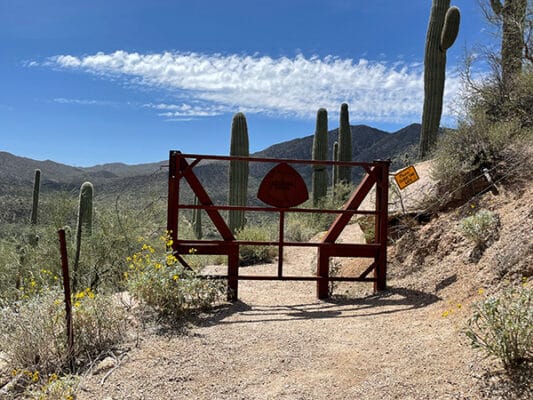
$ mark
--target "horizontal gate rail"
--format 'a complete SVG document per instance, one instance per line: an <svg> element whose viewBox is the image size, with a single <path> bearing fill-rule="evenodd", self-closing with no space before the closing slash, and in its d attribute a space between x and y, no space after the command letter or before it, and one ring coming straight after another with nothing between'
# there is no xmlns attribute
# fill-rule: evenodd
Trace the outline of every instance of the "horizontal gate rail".
<svg viewBox="0 0 533 400"><path fill-rule="evenodd" d="M201 275L207 278L228 280L228 300L238 299L238 280L246 280L317 281L317 297L327 299L329 282L373 282L375 291L386 289L386 279L388 212L388 173L390 161L376 161L371 163L282 159L184 154L177 151L170 151L169 167L167 227L173 241L172 248L178 260L187 267L187 263L183 256L190 254L205 255L226 255L228 259L228 271L226 275ZM217 161L232 161L237 160L258 163L279 163L331 166L347 165L363 168L366 173L359 185L342 209L336 210L331 209L263 206L245 206L215 205L204 188L193 170L202 160ZM240 210L251 212L271 212L279 214L279 240L260 241L237 240L229 228L219 211ZM318 242L297 242L284 240L284 221L286 213L318 213L337 214L336 218L324 237ZM277 275L239 275L239 247L245 245L279 247ZM179 211L185 209L200 209L206 212L221 236L220 240L203 240L181 239L178 234ZM317 247L317 272L315 276L283 276L283 251L285 247ZM362 244L336 242L345 227L354 215L366 215L373 216L375 221L375 236L374 243ZM329 275L329 263L331 257L349 257L372 258L373 262L359 277L333 277ZM193 192L199 200L198 205L180 203L180 182L182 178L186 180ZM359 210L360 206L374 185L376 189L375 210ZM367 277L373 271L375 276Z"/></svg>

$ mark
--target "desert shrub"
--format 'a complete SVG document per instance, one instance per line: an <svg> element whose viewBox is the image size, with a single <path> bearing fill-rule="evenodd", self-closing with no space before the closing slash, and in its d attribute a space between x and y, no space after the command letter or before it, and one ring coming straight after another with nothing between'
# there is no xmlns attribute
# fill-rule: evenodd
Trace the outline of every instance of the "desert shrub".
<svg viewBox="0 0 533 400"><path fill-rule="evenodd" d="M143 244L142 249L128 258L129 266L128 270L125 274L128 289L133 296L152 308L162 316L173 317L178 317L188 312L209 308L218 300L223 292L223 286L220 282L199 277L197 270L187 270L181 265L171 251ZM169 240L163 236L162 240ZM172 243L167 241L168 245Z"/></svg>
<svg viewBox="0 0 533 400"><path fill-rule="evenodd" d="M497 214L488 210L482 209L473 215L465 218L459 223L459 229L462 235L467 239L473 242L477 246L485 246L490 240L494 239L497 234L499 223L499 219Z"/></svg>
<svg viewBox="0 0 533 400"><path fill-rule="evenodd" d="M65 327L65 307L59 290L42 290L40 293L2 308L0 316L0 351L5 352L13 368L32 370L42 375L64 371L68 367L67 346ZM73 354L77 366L81 366L109 350L124 339L125 329L125 309L107 296L96 294L88 289L73 296L73 315L74 345Z"/></svg>
<svg viewBox="0 0 533 400"><path fill-rule="evenodd" d="M439 182L442 191L452 191L468 183L474 178L481 175L484 168L490 171L492 176L497 180L504 172L508 173L510 169L518 167L506 162L505 151L512 143L523 140L532 133L527 129L522 129L516 121L502 122L490 122L485 114L476 115L473 122L460 122L456 130L447 130L439 139L435 153L435 158L432 168L432 177ZM494 169L501 163L505 163L505 171Z"/></svg>
<svg viewBox="0 0 533 400"><path fill-rule="evenodd" d="M57 199L69 199L68 195L53 195L43 204L42 221L36 227L21 226L18 235L0 240L0 298L4 303L37 293L42 288L56 285L60 281L61 271L60 256L57 229L64 226L66 232L67 248L71 267L75 252L74 230L70 227L75 224L75 202L69 201L61 202ZM138 241L141 236L148 236L156 230L155 224L151 226L151 213L157 211L156 205L150 204L142 208L143 218L139 218L139 211L116 204L114 208L103 206L95 208L92 235L83 235L81 243L81 254L77 274L78 286L112 292L124 289L123 274L126 270L126 257L134 252L138 245ZM38 235L39 239L34 245L27 239L32 234ZM153 236L152 242L157 240L157 236Z"/></svg>
<svg viewBox="0 0 533 400"><path fill-rule="evenodd" d="M289 241L305 242L312 238L317 232L313 227L306 223L306 222L303 218L293 217L289 217L287 225L285 231L285 239Z"/></svg>
<svg viewBox="0 0 533 400"><path fill-rule="evenodd" d="M479 349L488 355L499 358L506 369L513 369L531 361L533 356L533 298L533 289L527 288L524 283L521 287L511 286L506 287L499 295L490 297L474 306L473 316L468 320L465 334L471 340L471 344L474 348Z"/></svg>
<svg viewBox="0 0 533 400"><path fill-rule="evenodd" d="M340 214L316 212L311 213L289 213L287 220L287 229L286 231L287 239L297 241L307 241L317 233L328 229L335 219ZM321 209L336 210L341 208L347 200L354 189L354 184L340 183L334 186L334 190L330 190L325 198L320 201L317 207ZM312 208L312 203L309 201L302 206L305 208Z"/></svg>
<svg viewBox="0 0 533 400"><path fill-rule="evenodd" d="M241 245L240 248L239 259L240 265L250 265L271 262L276 257L277 253L276 248L272 246L250 245ZM275 229L274 225L252 226L248 225L238 232L237 233L237 239L243 241L255 241L266 242L274 240L276 237Z"/></svg>
<svg viewBox="0 0 533 400"><path fill-rule="evenodd" d="M469 183L476 177L480 176L484 168L488 169L495 180L513 177L520 166L520 161L524 157L516 157L515 153L523 151L528 147L520 144L530 144L533 137L533 70L525 67L523 74L517 77L511 89L504 94L497 78L491 77L480 83L468 82L463 98L465 110L456 130L448 130L440 137L433 155L435 159L432 168L433 178L439 182L442 192L451 192Z"/></svg>

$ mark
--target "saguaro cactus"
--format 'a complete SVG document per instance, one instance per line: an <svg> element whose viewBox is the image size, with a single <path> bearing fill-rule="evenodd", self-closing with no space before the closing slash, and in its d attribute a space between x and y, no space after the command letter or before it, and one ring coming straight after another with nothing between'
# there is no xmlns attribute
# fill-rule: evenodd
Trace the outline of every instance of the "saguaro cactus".
<svg viewBox="0 0 533 400"><path fill-rule="evenodd" d="M494 13L501 19L502 27L501 61L502 73L502 80L504 88L508 88L514 76L521 71L522 65L522 58L524 47L524 27L526 16L527 4L527 0L504 0L503 5L500 0L490 0L491 7Z"/></svg>
<svg viewBox="0 0 533 400"><path fill-rule="evenodd" d="M328 129L327 110L321 107L317 112L316 126L312 151L312 160L327 160L328 152ZM313 178L312 197L313 205L317 206L322 198L326 197L327 191L328 178L325 165L314 164L313 167Z"/></svg>
<svg viewBox="0 0 533 400"><path fill-rule="evenodd" d="M235 160L230 161L229 182L229 205L234 206L245 206L247 203L247 192L249 168L247 161L242 161ZM232 123L231 133L230 156L240 156L249 157L249 144L247 124L244 113L236 113L233 118ZM245 223L245 214L243 210L229 210L229 228L234 233L244 227Z"/></svg>
<svg viewBox="0 0 533 400"><path fill-rule="evenodd" d="M339 183L338 174L338 166L334 165L332 169L332 185L333 187L337 184ZM339 146L337 141L335 141L333 145L333 161L338 161L338 150Z"/></svg>
<svg viewBox="0 0 533 400"><path fill-rule="evenodd" d="M38 169L35 170L34 180L32 206L31 216L30 220L32 225L36 225L37 224L38 214L38 206L40 190L40 179L41 171Z"/></svg>
<svg viewBox="0 0 533 400"><path fill-rule="evenodd" d="M77 231L76 229L75 255L73 267L73 291L77 290L79 275L78 277L79 269L79 261L81 252L82 230L89 237L92 233L93 203L93 185L89 182L84 182L81 186L80 190L78 210Z"/></svg>
<svg viewBox="0 0 533 400"><path fill-rule="evenodd" d="M341 106L340 117L340 121L338 143L338 161L352 161L352 146L351 133L349 121L348 105L344 102ZM351 181L351 167L347 166L338 166L338 178L339 182L347 183Z"/></svg>
<svg viewBox="0 0 533 400"><path fill-rule="evenodd" d="M201 209L194 209L193 212L193 217L192 222L194 234L196 238L197 239L201 239L203 235L202 228ZM195 195L194 201L194 205L199 205L199 201L197 197Z"/></svg>
<svg viewBox="0 0 533 400"><path fill-rule="evenodd" d="M433 0L426 39L424 66L424 100L419 153L421 158L425 158L436 143L442 112L446 62L446 51L453 45L458 33L460 21L460 10L456 7L450 7L450 0Z"/></svg>

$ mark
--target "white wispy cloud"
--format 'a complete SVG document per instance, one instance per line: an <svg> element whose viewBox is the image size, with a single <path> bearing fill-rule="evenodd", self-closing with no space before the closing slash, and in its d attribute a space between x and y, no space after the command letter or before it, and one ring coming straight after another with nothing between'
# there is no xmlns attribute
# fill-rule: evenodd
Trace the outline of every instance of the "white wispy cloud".
<svg viewBox="0 0 533 400"><path fill-rule="evenodd" d="M302 56L273 58L264 56L210 54L170 52L145 54L117 51L112 53L99 53L81 57L70 55L60 55L50 58L45 64L51 67L66 70L79 70L105 77L119 78L134 83L165 90L180 100L173 104L145 104L144 107L155 109L161 117L178 119L210 116L239 111L279 116L312 118L320 106L335 114L343 101L350 104L350 121L411 122L419 120L423 101L423 66L418 64L374 62L363 59L356 61L329 56L323 58ZM446 83L444 116L449 115L450 111L447 105L459 90L459 78L450 76Z"/></svg>
<svg viewBox="0 0 533 400"><path fill-rule="evenodd" d="M65 98L59 97L61 98L55 98L51 100L55 103L64 104L85 105L108 106L114 106L118 104L115 102L110 101L106 100L85 99L69 98Z"/></svg>
<svg viewBox="0 0 533 400"><path fill-rule="evenodd" d="M159 103L157 104L149 103L142 106L146 108L158 110L158 115L160 116L179 121L191 120L194 117L206 117L220 115L230 111L226 108L219 105L205 104L186 104L188 103L174 104Z"/></svg>

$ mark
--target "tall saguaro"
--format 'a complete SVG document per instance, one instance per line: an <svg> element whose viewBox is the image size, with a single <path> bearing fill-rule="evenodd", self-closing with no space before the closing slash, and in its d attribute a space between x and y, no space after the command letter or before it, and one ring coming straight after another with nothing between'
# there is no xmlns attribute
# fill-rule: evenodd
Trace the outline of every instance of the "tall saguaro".
<svg viewBox="0 0 533 400"><path fill-rule="evenodd" d="M328 154L328 123L327 110L321 107L317 112L316 127L313 143L312 154L312 160L327 160ZM327 193L328 176L325 165L314 164L313 167L312 198L313 202L313 206L317 206Z"/></svg>
<svg viewBox="0 0 533 400"><path fill-rule="evenodd" d="M340 121L338 141L338 161L352 161L352 142L350 125L349 120L348 105L344 102L341 106L340 115ZM351 166L338 166L338 178L339 182L348 183L351 181Z"/></svg>
<svg viewBox="0 0 533 400"><path fill-rule="evenodd" d="M420 158L426 157L436 144L442 113L446 63L446 52L454 43L458 33L460 21L460 10L456 7L450 7L450 0L433 0L427 32L424 63L424 98L421 133L419 149Z"/></svg>
<svg viewBox="0 0 533 400"><path fill-rule="evenodd" d="M247 192L249 168L247 161L237 160L230 161L229 182L229 200L228 202L230 206L245 206L247 203ZM232 122L230 150L230 156L238 156L249 157L249 144L247 122L244 114L239 112L234 115ZM229 210L229 227L233 233L243 228L245 224L245 215L243 210Z"/></svg>
<svg viewBox="0 0 533 400"><path fill-rule="evenodd" d="M502 81L504 89L508 89L515 75L521 71L522 65L522 58L525 44L524 39L524 30L527 7L527 0L504 0L503 5L500 0L490 0L491 7L495 15L501 19L502 27L501 61L502 75Z"/></svg>

